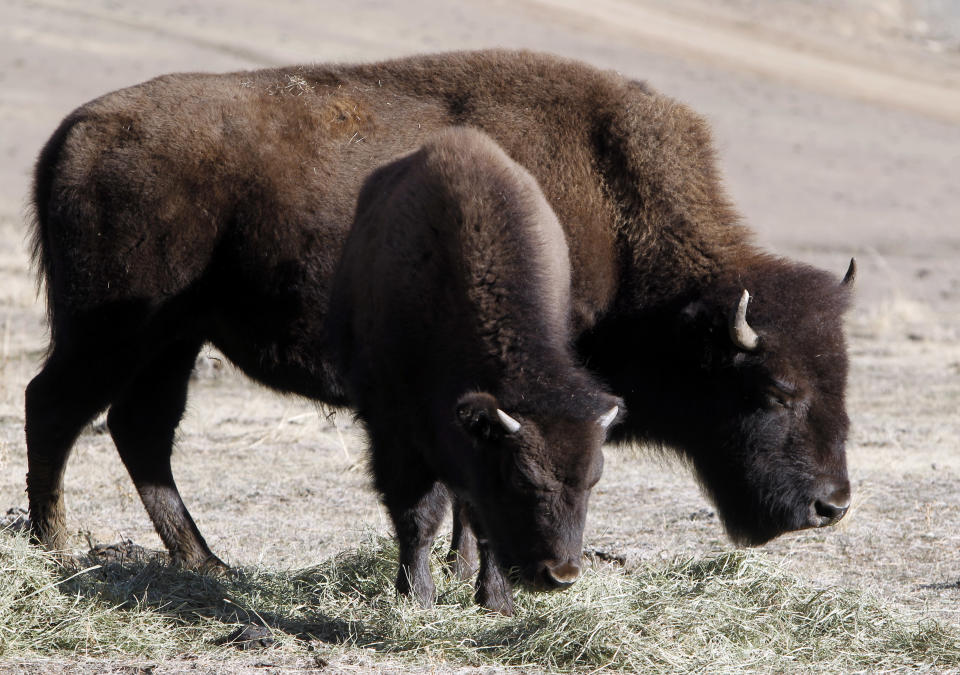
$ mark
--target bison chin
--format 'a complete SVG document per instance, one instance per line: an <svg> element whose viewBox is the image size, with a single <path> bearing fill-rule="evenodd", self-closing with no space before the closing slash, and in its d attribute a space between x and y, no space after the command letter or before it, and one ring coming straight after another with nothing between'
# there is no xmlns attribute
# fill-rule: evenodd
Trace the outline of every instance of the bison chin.
<svg viewBox="0 0 960 675"><path fill-rule="evenodd" d="M824 475L813 477L775 480L761 487L752 486L728 476L718 481L715 474L709 480L699 468L697 473L704 492L717 508L719 517L729 538L739 546L760 546L781 535L790 532L833 525L843 518L849 506L850 488L847 478Z"/></svg>

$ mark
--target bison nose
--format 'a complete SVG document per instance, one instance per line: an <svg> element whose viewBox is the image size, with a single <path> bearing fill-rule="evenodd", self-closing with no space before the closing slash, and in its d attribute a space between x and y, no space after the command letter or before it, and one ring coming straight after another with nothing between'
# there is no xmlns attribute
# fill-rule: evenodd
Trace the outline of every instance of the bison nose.
<svg viewBox="0 0 960 675"><path fill-rule="evenodd" d="M835 522L843 517L847 511L849 506L849 498L844 500L830 499L822 501L818 499L815 503L815 509L817 514L822 517L828 519L830 523Z"/></svg>
<svg viewBox="0 0 960 675"><path fill-rule="evenodd" d="M573 561L568 561L560 564L556 564L546 563L544 572L544 576L549 585L555 588L561 588L570 586L579 578L581 570L579 564Z"/></svg>
<svg viewBox="0 0 960 675"><path fill-rule="evenodd" d="M840 520L846 513L850 504L850 487L848 481L829 478L821 483L813 505L814 514L812 519L814 527L821 527L831 525Z"/></svg>

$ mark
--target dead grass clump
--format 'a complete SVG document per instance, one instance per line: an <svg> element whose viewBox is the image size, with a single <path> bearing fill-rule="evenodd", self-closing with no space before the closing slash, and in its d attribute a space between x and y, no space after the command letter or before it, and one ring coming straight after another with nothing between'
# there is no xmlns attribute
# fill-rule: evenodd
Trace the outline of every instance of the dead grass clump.
<svg viewBox="0 0 960 675"><path fill-rule="evenodd" d="M425 611L393 591L396 552L391 543L376 539L313 568L291 572L253 569L218 579L174 569L154 561L106 563L89 570L91 559L79 560L80 569L67 572L17 536L0 535L0 655L54 656L68 654L212 655L230 659L223 637L248 624L268 628L271 648L295 653L322 648L326 657L379 653L385 663L515 667L525 670L691 671L878 670L913 668L960 668L960 634L933 621L916 622L859 592L817 588L771 563L763 553L737 551L703 559L645 564L633 570L605 564L589 568L573 590L555 594L518 593L515 617L494 615L473 605L471 585L438 576L438 603ZM439 571L442 549L434 562Z"/></svg>
<svg viewBox="0 0 960 675"><path fill-rule="evenodd" d="M114 603L104 598L90 598L83 590L83 577L100 569L92 565L84 567L62 567L50 555L29 544L25 534L0 530L0 659L28 655L79 654L96 655L125 654L171 654L179 652L190 640L183 633L173 630L176 624L161 614L147 611L127 611L124 606L134 600L130 598Z"/></svg>

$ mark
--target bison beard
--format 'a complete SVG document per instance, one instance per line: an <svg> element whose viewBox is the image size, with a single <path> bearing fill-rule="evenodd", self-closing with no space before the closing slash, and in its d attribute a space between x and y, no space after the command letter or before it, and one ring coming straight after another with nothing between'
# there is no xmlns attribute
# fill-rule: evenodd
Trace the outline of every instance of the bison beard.
<svg viewBox="0 0 960 675"><path fill-rule="evenodd" d="M185 404L189 372L202 344L212 342L246 373L269 386L336 405L349 405L340 375L322 346L331 281L362 184L374 170L416 149L444 127L468 125L482 130L536 179L565 232L569 250L574 340L582 360L632 411L615 432L618 439L665 445L690 459L732 537L755 544L787 531L830 523L842 515L850 495L845 462L847 361L841 322L851 291L832 275L765 254L754 247L722 189L707 124L688 108L635 81L579 63L529 52L489 51L424 56L364 65L321 65L218 75L172 74L98 98L69 114L48 142L36 163L34 258L47 292L51 334L49 357L25 393L29 500L34 536L55 549L66 543L62 475L75 436L98 412L110 407L110 431L160 535L177 560L192 567L216 562L182 504L170 468L171 443ZM754 349L735 342L729 329L745 289L751 296L744 316L758 340Z"/></svg>

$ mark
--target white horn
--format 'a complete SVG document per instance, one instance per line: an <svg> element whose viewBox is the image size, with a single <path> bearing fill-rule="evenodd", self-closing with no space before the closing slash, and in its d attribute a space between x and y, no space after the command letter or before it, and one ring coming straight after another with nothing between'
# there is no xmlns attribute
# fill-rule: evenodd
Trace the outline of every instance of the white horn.
<svg viewBox="0 0 960 675"><path fill-rule="evenodd" d="M756 349L759 341L759 336L748 324L746 318L747 307L750 299L750 295L748 291L744 289L736 311L730 324L730 331L732 340L737 346L746 351L752 351Z"/></svg>
<svg viewBox="0 0 960 675"><path fill-rule="evenodd" d="M497 413L499 419L503 426L510 435L520 430L521 424L502 410L498 408Z"/></svg>
<svg viewBox="0 0 960 675"><path fill-rule="evenodd" d="M619 408L616 404L612 409L600 417L598 422L602 429L607 429L610 425L615 419L619 413Z"/></svg>

